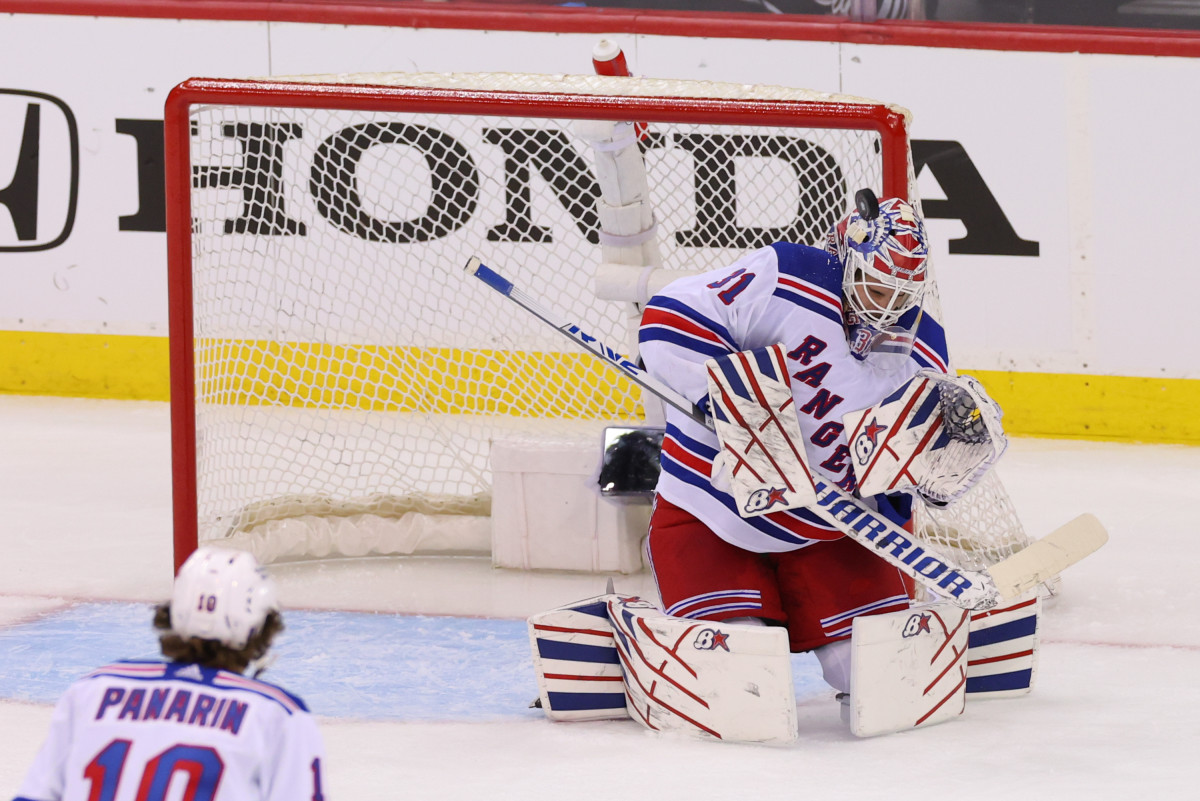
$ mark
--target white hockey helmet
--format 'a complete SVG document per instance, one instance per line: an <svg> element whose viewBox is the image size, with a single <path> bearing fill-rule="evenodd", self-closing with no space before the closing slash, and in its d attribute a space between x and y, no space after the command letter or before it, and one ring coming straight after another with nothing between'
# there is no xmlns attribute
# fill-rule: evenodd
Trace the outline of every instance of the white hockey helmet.
<svg viewBox="0 0 1200 801"><path fill-rule="evenodd" d="M919 304L926 284L928 253L928 238L923 221L910 204L896 197L879 202L870 190L861 190L856 196L856 208L841 219L831 232L828 248L843 265L843 293L857 322L868 324L878 331L893 325L905 312Z"/></svg>
<svg viewBox="0 0 1200 801"><path fill-rule="evenodd" d="M181 567L175 581L170 607L171 628L179 637L215 640L234 650L242 649L263 624L269 612L278 609L276 589L273 582L258 565L252 554L243 551L203 547L194 552Z"/></svg>

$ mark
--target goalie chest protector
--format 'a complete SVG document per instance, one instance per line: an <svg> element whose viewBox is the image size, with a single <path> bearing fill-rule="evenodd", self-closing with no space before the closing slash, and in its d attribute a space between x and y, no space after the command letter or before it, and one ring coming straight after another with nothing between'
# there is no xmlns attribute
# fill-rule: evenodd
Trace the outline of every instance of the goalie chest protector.
<svg viewBox="0 0 1200 801"><path fill-rule="evenodd" d="M708 389L704 361L730 353L783 343L801 432L812 469L851 491L855 485L842 415L875 404L922 368L946 370L945 344L940 324L923 314L913 352L900 370L880 371L869 359L861 361L851 354L843 322L840 267L826 251L802 245L780 243L753 251L724 269L676 280L648 302L640 330L640 352L649 372L687 397L706 405ZM802 547L815 539L837 538L841 534L803 509L743 519L737 512L730 494L711 486L712 464L719 447L715 433L683 414L668 407L659 494L694 515L732 544L755 552L778 552ZM880 509L900 521L906 516L893 510Z"/></svg>

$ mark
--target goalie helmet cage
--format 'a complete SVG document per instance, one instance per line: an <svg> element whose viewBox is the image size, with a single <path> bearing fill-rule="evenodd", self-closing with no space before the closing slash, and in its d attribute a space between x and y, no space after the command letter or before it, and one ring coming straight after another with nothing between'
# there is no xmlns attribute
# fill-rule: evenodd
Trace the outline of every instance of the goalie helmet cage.
<svg viewBox="0 0 1200 801"><path fill-rule="evenodd" d="M620 77L495 74L372 74L238 80L191 79L174 88L165 107L175 565L202 543L217 540L253 551L260 560L470 549L490 508L489 443L506 437L528 442L598 439L603 425L643 420L639 389L463 276L462 267L473 254L493 258L605 341L628 340L629 305L598 298L592 280L614 233L601 214L604 175L593 150L623 146L583 139L581 124L638 121L644 178L662 270L704 270L728 263L745 251L780 239L816 244L864 186L884 196L916 197L904 109L858 98L774 87ZM976 568L1012 553L1028 542L1003 489L994 479L920 527Z"/></svg>

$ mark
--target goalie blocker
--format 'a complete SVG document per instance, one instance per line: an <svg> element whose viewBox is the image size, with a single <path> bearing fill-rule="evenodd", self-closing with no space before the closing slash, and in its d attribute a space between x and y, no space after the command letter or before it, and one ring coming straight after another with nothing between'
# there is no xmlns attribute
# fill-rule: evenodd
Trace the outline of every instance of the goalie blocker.
<svg viewBox="0 0 1200 801"><path fill-rule="evenodd" d="M714 481L718 486L727 483L741 517L752 517L779 510L811 506L817 498L795 409L783 344L766 347L710 359L705 363L714 427L722 449L714 465Z"/></svg>

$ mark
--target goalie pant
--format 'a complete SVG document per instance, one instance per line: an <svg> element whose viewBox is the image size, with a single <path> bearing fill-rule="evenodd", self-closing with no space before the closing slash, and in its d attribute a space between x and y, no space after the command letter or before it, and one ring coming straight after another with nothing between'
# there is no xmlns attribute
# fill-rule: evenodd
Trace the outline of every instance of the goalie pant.
<svg viewBox="0 0 1200 801"><path fill-rule="evenodd" d="M695 516L664 499L658 499L652 518L647 547L665 612L676 617L717 621L753 617L786 624L790 649L794 652L807 651L850 636L853 617L906 610L913 592L913 580L849 538L813 543L810 547L776 554L759 554L740 549L715 536Z"/></svg>
<svg viewBox="0 0 1200 801"><path fill-rule="evenodd" d="M648 372L701 406L707 403L706 359L783 342L800 429L811 466L849 491L855 485L841 413L875 405L921 369L946 369L944 338L936 321L915 311L907 326L917 325L916 347L897 365L895 357L858 359L850 351L842 309L840 264L822 249L782 243L752 252L728 268L674 282L649 302L641 327L641 354ZM906 607L911 585L906 577L804 509L741 518L729 493L712 482L713 462L719 447L715 432L668 408L655 510L647 548L666 612L696 619L764 618L788 625L792 650L810 650L847 637L853 617ZM908 495L880 496L867 500L900 526L909 522L910 502Z"/></svg>

